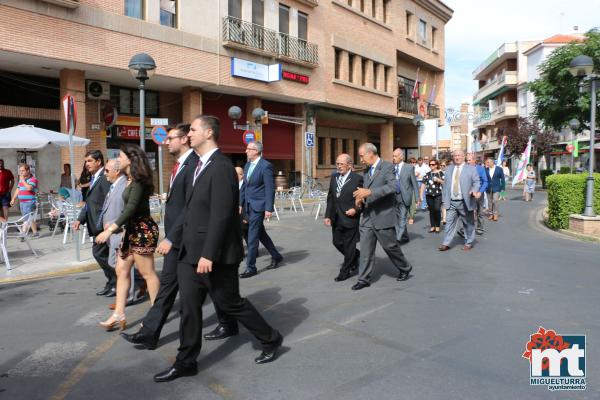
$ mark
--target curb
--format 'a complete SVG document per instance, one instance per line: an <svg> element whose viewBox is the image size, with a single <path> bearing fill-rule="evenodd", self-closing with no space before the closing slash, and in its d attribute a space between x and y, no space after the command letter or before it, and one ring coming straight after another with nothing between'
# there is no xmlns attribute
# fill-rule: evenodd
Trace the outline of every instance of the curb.
<svg viewBox="0 0 600 400"><path fill-rule="evenodd" d="M0 285L27 282L60 277L91 271L100 270L100 268L95 261L93 263L72 267L51 271L28 275L24 275L16 277L0 278ZM155 260L159 259L164 257L159 254L155 254Z"/></svg>
<svg viewBox="0 0 600 400"><path fill-rule="evenodd" d="M97 263L90 264L80 266L67 268L53 271L21 276L15 277L4 278L0 278L0 285L15 283L34 281L56 277L60 277L78 273L87 272L100 269Z"/></svg>
<svg viewBox="0 0 600 400"><path fill-rule="evenodd" d="M536 223L540 226L545 233L552 234L563 239L574 240L590 243L600 244L600 238L593 236L586 235L577 233L564 229L560 229L556 230L551 228L547 225L546 220L544 217L544 211L547 207L545 206L538 209L534 213L537 218L535 218Z"/></svg>

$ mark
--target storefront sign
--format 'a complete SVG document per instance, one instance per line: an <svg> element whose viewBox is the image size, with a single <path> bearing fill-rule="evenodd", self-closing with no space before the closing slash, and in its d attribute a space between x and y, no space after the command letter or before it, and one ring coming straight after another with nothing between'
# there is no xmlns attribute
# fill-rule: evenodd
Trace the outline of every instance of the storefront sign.
<svg viewBox="0 0 600 400"><path fill-rule="evenodd" d="M261 64L250 61L232 57L231 62L231 76L239 77L266 82L272 82L281 80L282 71L281 68L281 64L275 64L269 65Z"/></svg>
<svg viewBox="0 0 600 400"><path fill-rule="evenodd" d="M140 127L138 126L118 126L117 135L120 138L126 140L139 140L139 133ZM145 136L147 139L152 138L149 135L148 129L146 127L146 136Z"/></svg>
<svg viewBox="0 0 600 400"><path fill-rule="evenodd" d="M309 76L296 73L289 71L284 71L286 70L282 71L282 79L298 82L304 84L308 84L309 82Z"/></svg>

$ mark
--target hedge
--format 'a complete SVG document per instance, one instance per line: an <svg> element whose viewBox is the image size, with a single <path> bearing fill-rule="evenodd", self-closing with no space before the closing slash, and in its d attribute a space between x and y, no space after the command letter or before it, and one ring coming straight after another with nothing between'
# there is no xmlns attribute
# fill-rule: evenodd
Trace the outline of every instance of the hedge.
<svg viewBox="0 0 600 400"><path fill-rule="evenodd" d="M549 216L548 225L554 229L568 229L569 225L569 214L581 214L585 206L585 191L587 174L559 174L546 177L548 197L548 208ZM594 174L594 212L600 215L600 173Z"/></svg>

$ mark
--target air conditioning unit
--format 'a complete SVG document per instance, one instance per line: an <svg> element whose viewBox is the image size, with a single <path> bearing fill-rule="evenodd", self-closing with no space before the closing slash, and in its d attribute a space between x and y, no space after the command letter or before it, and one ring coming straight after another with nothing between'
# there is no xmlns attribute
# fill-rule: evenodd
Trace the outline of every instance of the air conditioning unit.
<svg viewBox="0 0 600 400"><path fill-rule="evenodd" d="M110 85L108 82L91 80L86 80L86 94L88 99L101 100L110 100Z"/></svg>

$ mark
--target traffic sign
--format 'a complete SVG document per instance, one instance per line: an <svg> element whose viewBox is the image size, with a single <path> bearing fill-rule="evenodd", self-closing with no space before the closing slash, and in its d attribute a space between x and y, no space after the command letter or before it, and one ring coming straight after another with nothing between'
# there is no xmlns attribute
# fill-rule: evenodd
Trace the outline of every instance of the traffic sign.
<svg viewBox="0 0 600 400"><path fill-rule="evenodd" d="M169 124L168 119L169 118L151 118L151 125L154 126L166 126Z"/></svg>
<svg viewBox="0 0 600 400"><path fill-rule="evenodd" d="M243 141L246 145L247 144L256 140L256 137L254 132L250 130L246 130L243 134Z"/></svg>
<svg viewBox="0 0 600 400"><path fill-rule="evenodd" d="M315 135L314 133L306 132L305 137L305 144L307 148L311 148L314 147L315 143Z"/></svg>
<svg viewBox="0 0 600 400"><path fill-rule="evenodd" d="M572 153L574 149L574 145L572 144L568 144L566 147L567 152Z"/></svg>
<svg viewBox="0 0 600 400"><path fill-rule="evenodd" d="M163 126L155 126L152 130L151 134L152 138L153 141L158 145L159 145L163 144L166 140L167 136L167 131L165 127Z"/></svg>

